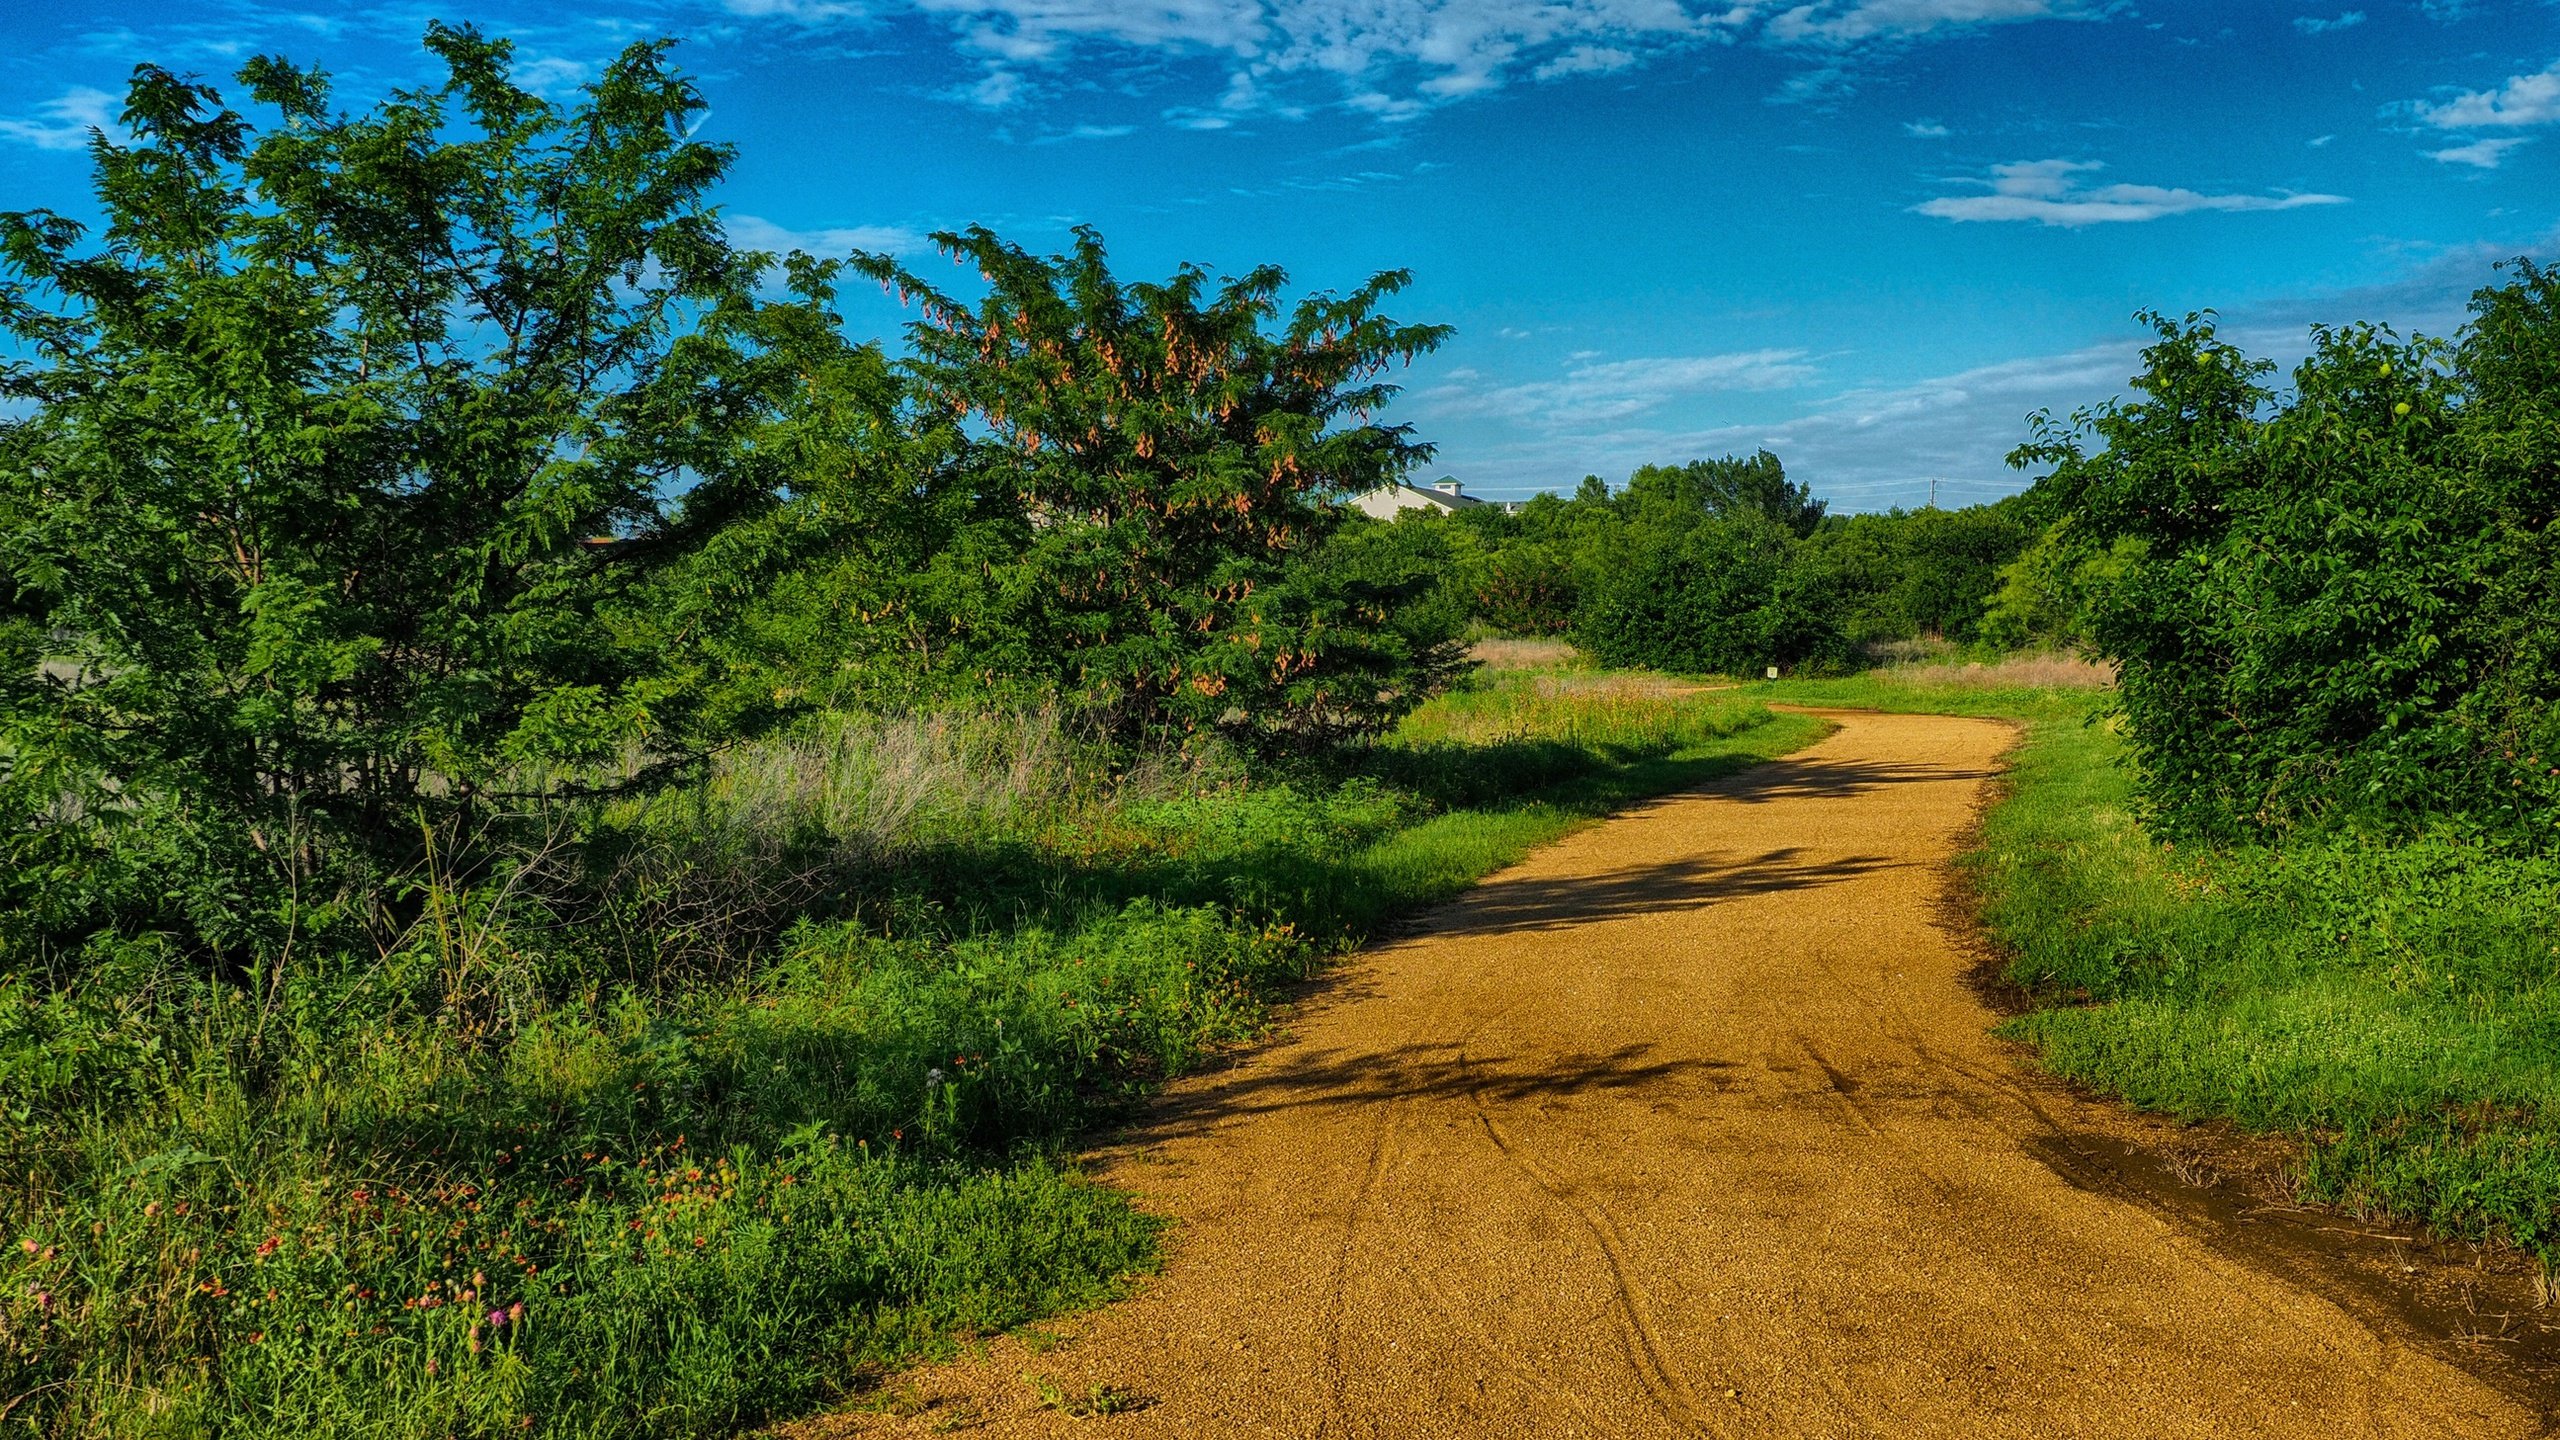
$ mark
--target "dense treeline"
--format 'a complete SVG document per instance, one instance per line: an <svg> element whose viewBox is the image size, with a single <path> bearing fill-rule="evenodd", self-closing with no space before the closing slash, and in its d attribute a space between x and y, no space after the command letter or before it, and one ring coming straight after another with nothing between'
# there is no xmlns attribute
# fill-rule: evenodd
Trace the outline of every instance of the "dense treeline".
<svg viewBox="0 0 2560 1440"><path fill-rule="evenodd" d="M1841 673L1901 642L1933 641L1957 648L2072 647L2087 639L2087 607L2118 566L2063 525L2037 525L2021 499L1962 509L1832 516L1806 483L1789 479L1778 456L1762 453L1641 468L1616 490L1589 476L1570 497L1542 493L1515 512L1487 504L1443 515L1411 510L1384 528L1397 534L1346 537L1367 549L1420 554L1441 578L1440 608L1473 624L1508 634L1565 636L1605 663L1680 671L1755 674L1771 664L1789 673Z"/></svg>

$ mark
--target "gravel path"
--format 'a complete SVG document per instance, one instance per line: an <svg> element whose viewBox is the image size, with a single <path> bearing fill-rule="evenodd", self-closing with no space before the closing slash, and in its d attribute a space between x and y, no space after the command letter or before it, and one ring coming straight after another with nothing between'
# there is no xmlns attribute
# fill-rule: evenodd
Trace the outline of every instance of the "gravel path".
<svg viewBox="0 0 2560 1440"><path fill-rule="evenodd" d="M1019 1338L907 1378L908 1416L842 1415L811 1432L1323 1437L2500 1436L2540 1433L2536 1419L2493 1387L2147 1204L2067 1176L2074 1101L1986 1033L1995 1018L1964 980L1973 959L1942 925L1945 873L2011 732L1982 721L1843 713L1838 734L1801 754L1631 812L1545 849L1351 964L1294 1015L1283 1039L1174 1088L1137 1134L1097 1159L1103 1174L1178 1222L1165 1272L1128 1301L1061 1328L1066 1342L1037 1354ZM1080 1419L1037 1404L1026 1371L1079 1398L1104 1385L1144 1403L1130 1413Z"/></svg>

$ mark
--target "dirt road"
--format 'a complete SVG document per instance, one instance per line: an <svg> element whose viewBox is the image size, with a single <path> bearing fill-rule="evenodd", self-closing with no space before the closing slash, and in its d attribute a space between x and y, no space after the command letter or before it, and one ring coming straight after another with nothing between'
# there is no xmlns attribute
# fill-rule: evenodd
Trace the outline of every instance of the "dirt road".
<svg viewBox="0 0 2560 1440"><path fill-rule="evenodd" d="M1036 1355L1018 1339L913 1378L921 1415L846 1417L860 1431L1196 1437L1738 1436L2481 1437L2540 1433L2534 1416L2477 1379L2268 1269L2233 1257L2158 1208L2071 1181L2053 1163L2069 1097L2023 1072L1964 976L1973 960L1943 927L1944 870L2010 737L1985 721L1844 714L1838 734L1801 755L1625 815L1546 849L1358 961L1292 1019L1287 1038L1178 1088L1104 1170L1179 1222L1166 1271L1131 1300L1066 1327L1067 1343ZM1136 1412L1082 1420L1037 1405L1025 1371L1074 1396L1111 1386L1146 1402Z"/></svg>

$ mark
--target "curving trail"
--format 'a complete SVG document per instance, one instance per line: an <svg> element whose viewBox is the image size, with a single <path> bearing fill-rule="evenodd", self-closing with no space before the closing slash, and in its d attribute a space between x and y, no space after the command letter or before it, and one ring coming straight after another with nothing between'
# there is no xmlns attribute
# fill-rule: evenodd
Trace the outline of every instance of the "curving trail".
<svg viewBox="0 0 2560 1440"><path fill-rule="evenodd" d="M1104 1157L1105 1175L1179 1221L1164 1274L1037 1356L1016 1340L915 1376L925 1413L837 1417L833 1427L921 1434L1342 1437L2503 1436L2541 1433L2536 1417L2478 1379L2134 1199L2069 1179L2046 1158L2070 1145L2070 1095L2021 1071L1965 978L1971 960L1938 922L1944 872L2012 734L1984 721L1841 713L1837 735L1798 755L1631 812L1545 849L1355 962L1294 1016L1287 1039L1176 1087L1139 1132ZM1024 1370L1078 1393L1108 1383L1149 1400L1138 1412L1081 1421L1036 1406Z"/></svg>

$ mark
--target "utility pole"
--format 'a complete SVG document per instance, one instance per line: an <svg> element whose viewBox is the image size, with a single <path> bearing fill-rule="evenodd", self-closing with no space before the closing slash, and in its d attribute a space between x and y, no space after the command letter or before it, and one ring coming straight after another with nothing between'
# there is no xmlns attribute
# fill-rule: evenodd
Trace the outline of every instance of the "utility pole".
<svg viewBox="0 0 2560 1440"><path fill-rule="evenodd" d="M1930 490L1928 508L1933 509L1937 508L1938 493L1940 477L1932 476L1930 480Z"/></svg>

